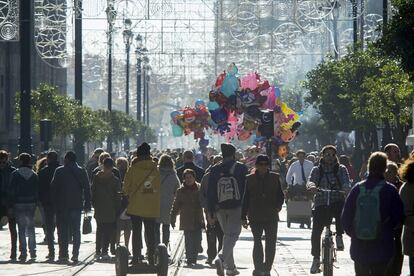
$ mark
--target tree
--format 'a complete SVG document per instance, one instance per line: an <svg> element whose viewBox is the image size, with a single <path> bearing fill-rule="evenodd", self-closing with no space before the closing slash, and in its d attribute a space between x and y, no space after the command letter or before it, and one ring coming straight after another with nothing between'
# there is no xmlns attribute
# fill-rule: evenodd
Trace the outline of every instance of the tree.
<svg viewBox="0 0 414 276"><path fill-rule="evenodd" d="M137 134L146 134L142 137L147 141L152 143L155 139L155 135L152 129L143 125L124 113L119 111L114 111L110 112L106 110L93 111L91 108L81 105L75 100L69 97L59 94L58 88L45 84L41 84L38 88L32 91L31 95L32 109L31 109L35 132L39 133L39 123L41 119L50 119L54 127L54 135L59 136L75 135L78 139L78 144L82 144L93 141L98 142L102 142L110 134L116 141L120 141L128 137L135 138ZM16 105L17 120L19 121L19 104ZM17 104L20 96L18 92L16 98Z"/></svg>
<svg viewBox="0 0 414 276"><path fill-rule="evenodd" d="M305 87L309 89L309 95L305 100L318 109L322 119L326 122L330 129L349 132L356 129L356 150L363 149L368 152L379 148L377 137L377 126L383 124L389 126L390 136L404 150L405 138L410 125L411 111L411 100L413 96L413 90L410 84L408 75L403 71L399 62L394 59L382 56L378 49L371 46L365 51L358 50L351 52L340 60L329 59L308 73Z"/></svg>
<svg viewBox="0 0 414 276"><path fill-rule="evenodd" d="M410 0L393 0L392 2L394 9L394 14L385 29L382 37L377 44L385 53L400 60L402 68L409 74L412 81L414 81L414 49L413 45L414 39L414 1Z"/></svg>

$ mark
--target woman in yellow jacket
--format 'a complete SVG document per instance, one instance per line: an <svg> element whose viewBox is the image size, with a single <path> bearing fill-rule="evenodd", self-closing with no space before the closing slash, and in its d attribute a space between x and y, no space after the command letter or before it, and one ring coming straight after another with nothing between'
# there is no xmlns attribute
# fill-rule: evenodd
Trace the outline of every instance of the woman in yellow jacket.
<svg viewBox="0 0 414 276"><path fill-rule="evenodd" d="M128 201L127 214L131 217L133 233L132 239L133 257L131 264L138 264L142 258L141 252L142 246L142 223L145 227L146 242L148 255L148 263L154 265L155 237L155 219L159 217L160 213L160 174L157 167L157 163L152 160L150 153L151 148L148 144L144 142L137 149L137 156L125 176L123 190L124 194L128 196Z"/></svg>

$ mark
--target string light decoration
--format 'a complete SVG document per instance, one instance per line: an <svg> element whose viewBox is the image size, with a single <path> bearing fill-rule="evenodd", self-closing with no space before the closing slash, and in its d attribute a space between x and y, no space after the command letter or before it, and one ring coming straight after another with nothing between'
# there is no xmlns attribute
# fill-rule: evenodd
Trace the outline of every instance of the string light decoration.
<svg viewBox="0 0 414 276"><path fill-rule="evenodd" d="M17 41L19 38L19 21L18 23L19 15L19 0L0 0L0 41Z"/></svg>

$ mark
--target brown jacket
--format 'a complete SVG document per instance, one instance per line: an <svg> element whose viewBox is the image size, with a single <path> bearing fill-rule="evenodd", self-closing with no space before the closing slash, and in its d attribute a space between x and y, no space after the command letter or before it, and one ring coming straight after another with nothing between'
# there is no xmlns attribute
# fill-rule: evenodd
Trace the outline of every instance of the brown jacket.
<svg viewBox="0 0 414 276"><path fill-rule="evenodd" d="M405 183L400 190L400 195L404 205L405 219L403 228L402 239L403 251L404 255L414 256L414 183Z"/></svg>
<svg viewBox="0 0 414 276"><path fill-rule="evenodd" d="M255 173L249 174L246 178L246 188L243 201L242 218L244 219L248 216L249 221L255 223L264 223L278 221L278 214L284 202L284 195L282 191L278 173L269 172L263 177L261 177Z"/></svg>
<svg viewBox="0 0 414 276"><path fill-rule="evenodd" d="M171 212L171 223L175 225L176 217L180 213L180 230L188 230L190 231L199 229L203 227L204 223L204 219L200 202L199 196L200 184L197 182L195 187L188 187L184 186L178 189L173 205Z"/></svg>

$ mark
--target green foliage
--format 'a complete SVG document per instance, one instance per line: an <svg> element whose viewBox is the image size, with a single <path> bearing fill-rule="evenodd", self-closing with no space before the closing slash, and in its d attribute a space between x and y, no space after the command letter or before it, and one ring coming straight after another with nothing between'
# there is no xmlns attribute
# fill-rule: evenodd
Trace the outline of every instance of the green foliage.
<svg viewBox="0 0 414 276"><path fill-rule="evenodd" d="M405 71L410 74L411 80L414 80L414 49L413 45L414 41L414 1L410 0L393 0L392 2L394 9L394 14L386 28L383 36L378 43L379 47L387 54L393 57L401 60L401 64Z"/></svg>
<svg viewBox="0 0 414 276"><path fill-rule="evenodd" d="M309 89L309 96L305 99L319 110L322 117L331 129L346 131L354 129L367 130L387 120L393 126L409 124L411 116L411 100L413 96L413 90L410 84L408 75L404 72L396 61L386 57L381 57L376 48L371 47L366 51L358 51L352 52L340 60L329 59L308 73L305 87Z"/></svg>
<svg viewBox="0 0 414 276"><path fill-rule="evenodd" d="M80 143L91 141L102 142L109 134L114 141L120 141L128 137L135 138L137 134L144 133L143 138L149 139L145 141L151 142L155 140L155 135L153 130L120 111L114 111L110 112L106 110L93 111L91 108L81 105L76 101L66 96L60 94L56 87L51 86L47 84L41 84L38 88L32 91L31 96L31 107L32 119L35 131L39 132L39 123L41 119L49 119L52 121L54 134L66 136L72 134L77 136ZM19 113L19 104L20 96L17 92L16 99L16 119L20 122Z"/></svg>
<svg viewBox="0 0 414 276"><path fill-rule="evenodd" d="M387 120L388 120L391 126L399 127L411 124L411 116L412 110L411 106L413 97L413 88L408 76L396 62L387 60L380 69L378 75L366 77L362 86L368 91L367 96L367 105L365 106L366 116L370 117L372 121L379 124ZM356 115L362 115L362 113L357 113Z"/></svg>

